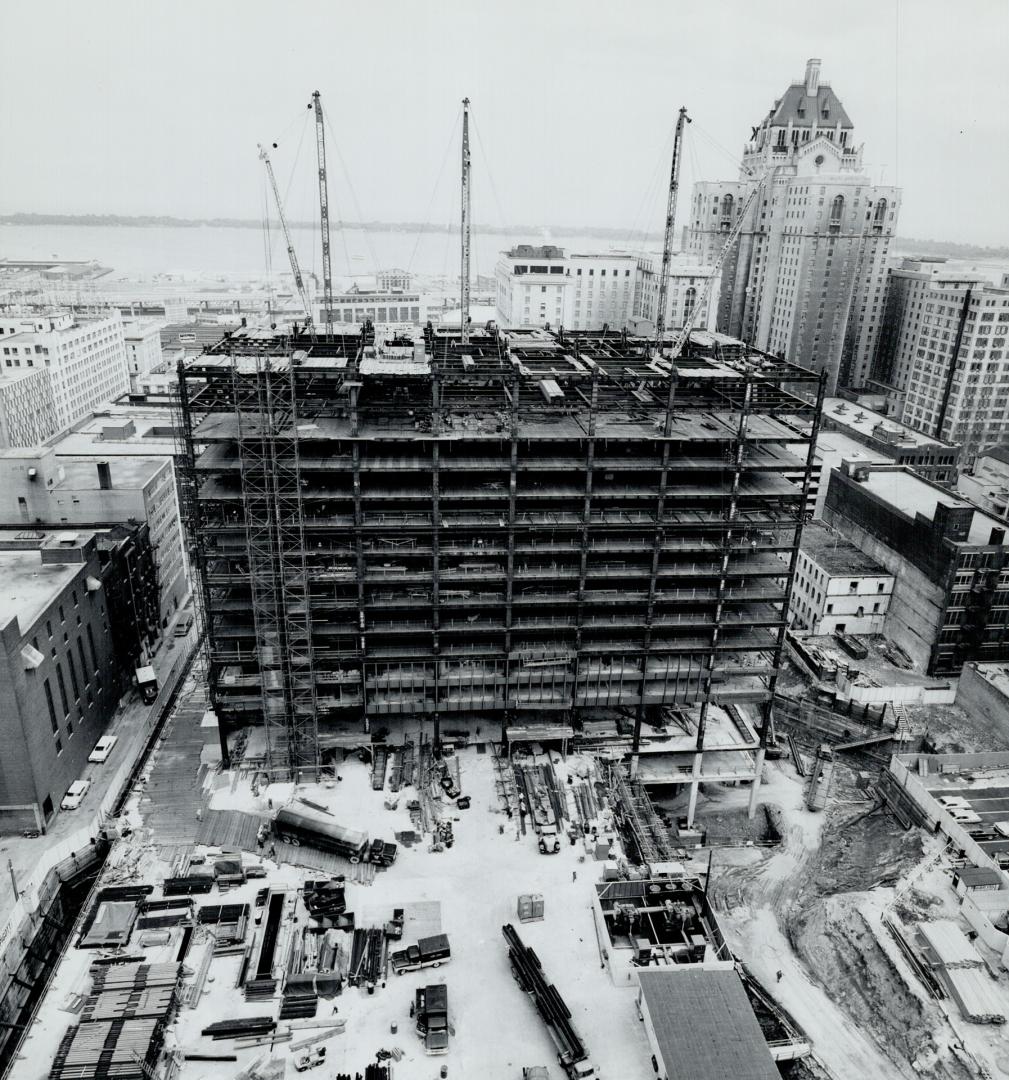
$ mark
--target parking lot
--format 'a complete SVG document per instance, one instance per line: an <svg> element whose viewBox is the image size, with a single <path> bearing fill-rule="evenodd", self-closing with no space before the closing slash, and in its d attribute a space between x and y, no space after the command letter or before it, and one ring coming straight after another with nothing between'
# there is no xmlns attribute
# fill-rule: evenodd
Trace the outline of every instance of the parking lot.
<svg viewBox="0 0 1009 1080"><path fill-rule="evenodd" d="M962 825L988 854L993 855L999 852L1009 852L1009 837L990 838L997 822L1005 822L1009 832L1009 786L943 786L930 792L939 800L954 798L963 799L974 813L980 818L980 822L962 821Z"/></svg>

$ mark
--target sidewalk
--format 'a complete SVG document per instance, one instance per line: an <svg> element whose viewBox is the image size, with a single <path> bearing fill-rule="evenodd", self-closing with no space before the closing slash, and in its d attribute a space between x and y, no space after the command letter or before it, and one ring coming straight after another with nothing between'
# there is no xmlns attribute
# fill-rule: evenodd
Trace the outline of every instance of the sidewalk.
<svg viewBox="0 0 1009 1080"><path fill-rule="evenodd" d="M151 663L158 675L159 697L151 704L145 704L136 689L128 692L103 733L119 736L117 744L106 763L86 763L82 778L92 779L92 786L80 807L72 811L59 810L51 821L44 836L30 839L19 836L0 837L0 930L6 925L16 901L11 873L16 877L19 893L27 891L48 872L49 868L78 848L86 846L108 813L118 791L132 769L195 645L195 628L184 638L167 637Z"/></svg>

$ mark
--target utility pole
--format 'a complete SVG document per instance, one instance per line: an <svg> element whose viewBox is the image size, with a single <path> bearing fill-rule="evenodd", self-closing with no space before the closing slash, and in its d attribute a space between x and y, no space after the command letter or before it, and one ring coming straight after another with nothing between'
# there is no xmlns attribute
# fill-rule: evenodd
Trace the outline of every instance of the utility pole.
<svg viewBox="0 0 1009 1080"><path fill-rule="evenodd" d="M661 351L661 344L665 328L668 287L671 261L680 167L682 152L682 142L685 125L691 122L685 107L680 107L675 131L665 227L657 311L655 325L655 340L656 348Z"/></svg>
<svg viewBox="0 0 1009 1080"><path fill-rule="evenodd" d="M460 301L461 344L467 345L469 338L471 227L470 219L471 203L470 176L471 162L469 140L469 98L463 98L463 114L461 172L461 293Z"/></svg>
<svg viewBox="0 0 1009 1080"><path fill-rule="evenodd" d="M317 89L312 96L315 115L317 142L318 170L322 242L322 263L324 288L325 328L327 334L333 333L332 307L332 286L329 219L324 122L320 93Z"/></svg>

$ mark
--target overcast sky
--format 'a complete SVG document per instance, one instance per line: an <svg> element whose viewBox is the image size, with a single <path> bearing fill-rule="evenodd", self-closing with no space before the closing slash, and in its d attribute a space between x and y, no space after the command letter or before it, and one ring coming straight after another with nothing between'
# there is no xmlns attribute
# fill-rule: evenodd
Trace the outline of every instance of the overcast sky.
<svg viewBox="0 0 1009 1080"><path fill-rule="evenodd" d="M330 145L331 213L364 219L448 221L456 216L460 98L473 101L474 218L496 225L661 227L673 121L682 103L694 119L684 160L681 224L691 181L735 178L743 141L791 81L801 79L807 57L816 56L853 121L869 173L904 188L900 235L1009 245L1006 181L1009 162L1009 2L1002 0L847 0L824 5L784 0L607 0L234 0L47 0L3 0L0 33L0 211L260 217L265 191L256 143L276 140L275 163L291 217L311 218L315 210L314 133L306 123L311 90L321 90L336 146Z"/></svg>

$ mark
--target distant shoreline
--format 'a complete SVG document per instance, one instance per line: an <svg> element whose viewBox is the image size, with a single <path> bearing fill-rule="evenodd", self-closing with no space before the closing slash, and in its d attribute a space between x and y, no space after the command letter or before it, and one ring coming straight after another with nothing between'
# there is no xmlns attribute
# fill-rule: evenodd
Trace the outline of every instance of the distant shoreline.
<svg viewBox="0 0 1009 1080"><path fill-rule="evenodd" d="M0 216L0 225L29 226L56 226L61 225L95 227L230 228L258 229L263 227L259 220L231 218L193 219L166 216L80 215L17 213ZM478 223L473 226L473 232L494 235L538 235L546 231L565 236L594 236L631 241L649 240L662 241L662 234L658 232L630 231L603 226L559 227L539 225L520 225L508 228ZM414 233L420 232L459 233L460 225L413 222L352 222L332 221L331 229L343 229ZM300 229L318 229L318 222L288 221L289 227Z"/></svg>
<svg viewBox="0 0 1009 1080"><path fill-rule="evenodd" d="M49 227L58 226L157 228L223 228L262 229L262 221L250 219L228 218L194 219L147 215L132 216L124 215L15 213L0 216L0 225ZM508 228L486 224L474 224L473 229L477 234L539 237L551 233L562 237L581 236L626 242L662 242L662 233L639 230L631 231L606 226L566 226L520 225ZM952 258L1009 259L1009 246L983 246L946 241L899 237L893 237L893 245L901 254L946 256ZM458 224L370 221L366 222L332 222L333 230L364 230L411 233L459 233ZM318 229L318 222L290 221L289 226L296 229Z"/></svg>

